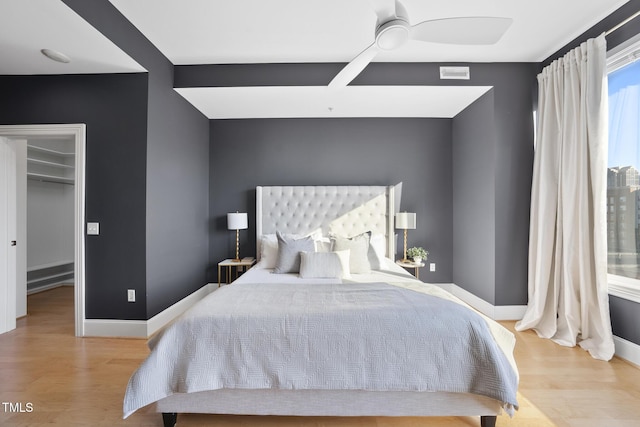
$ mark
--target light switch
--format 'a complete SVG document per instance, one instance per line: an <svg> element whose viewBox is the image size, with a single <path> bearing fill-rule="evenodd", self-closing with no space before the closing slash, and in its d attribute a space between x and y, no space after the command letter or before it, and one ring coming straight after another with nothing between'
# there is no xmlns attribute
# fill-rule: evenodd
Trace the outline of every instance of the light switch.
<svg viewBox="0 0 640 427"><path fill-rule="evenodd" d="M95 222L91 222L87 223L87 235L99 235L99 223Z"/></svg>

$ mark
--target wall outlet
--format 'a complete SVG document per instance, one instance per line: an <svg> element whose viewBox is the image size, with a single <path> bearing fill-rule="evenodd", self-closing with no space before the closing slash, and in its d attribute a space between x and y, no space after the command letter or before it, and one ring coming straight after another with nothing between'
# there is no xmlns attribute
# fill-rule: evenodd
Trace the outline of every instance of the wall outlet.
<svg viewBox="0 0 640 427"><path fill-rule="evenodd" d="M127 292L127 296L128 302L135 302L135 290L133 289L128 289Z"/></svg>
<svg viewBox="0 0 640 427"><path fill-rule="evenodd" d="M430 263L430 271L432 272L436 271L436 264L434 263Z"/></svg>
<svg viewBox="0 0 640 427"><path fill-rule="evenodd" d="M95 222L88 222L87 225L87 235L99 235L99 223Z"/></svg>

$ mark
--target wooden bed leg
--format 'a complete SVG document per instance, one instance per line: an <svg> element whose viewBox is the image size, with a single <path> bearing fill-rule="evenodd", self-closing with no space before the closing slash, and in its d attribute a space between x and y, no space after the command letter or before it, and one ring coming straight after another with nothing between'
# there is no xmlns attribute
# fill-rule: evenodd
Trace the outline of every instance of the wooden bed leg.
<svg viewBox="0 0 640 427"><path fill-rule="evenodd" d="M496 426L497 416L481 416L481 427L494 427Z"/></svg>
<svg viewBox="0 0 640 427"><path fill-rule="evenodd" d="M173 427L176 425L177 421L177 413L162 413L164 427Z"/></svg>

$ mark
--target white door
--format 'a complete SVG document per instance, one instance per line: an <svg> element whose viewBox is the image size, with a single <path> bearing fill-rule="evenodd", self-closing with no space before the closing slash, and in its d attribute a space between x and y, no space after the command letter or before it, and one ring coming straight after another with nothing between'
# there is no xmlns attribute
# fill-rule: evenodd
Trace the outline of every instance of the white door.
<svg viewBox="0 0 640 427"><path fill-rule="evenodd" d="M0 333L7 332L16 328L16 284L17 240L17 215L16 206L17 202L16 185L16 143L0 136Z"/></svg>

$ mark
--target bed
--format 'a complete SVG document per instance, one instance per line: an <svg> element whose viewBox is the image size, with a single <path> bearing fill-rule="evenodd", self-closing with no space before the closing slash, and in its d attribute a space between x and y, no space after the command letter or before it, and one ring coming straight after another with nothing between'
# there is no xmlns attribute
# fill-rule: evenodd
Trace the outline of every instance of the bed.
<svg viewBox="0 0 640 427"><path fill-rule="evenodd" d="M421 282L393 262L395 251L394 214L398 211L394 186L274 186L256 188L256 228L257 264L232 283L208 295L150 340L150 355L132 375L124 399L124 417L151 403L162 413L165 426L175 425L178 413L321 416L480 416L480 426L493 426L502 410L510 414L518 407L516 396L518 373L513 357L514 335L500 325L481 315L441 288Z"/></svg>

